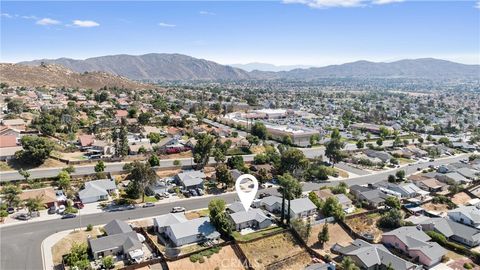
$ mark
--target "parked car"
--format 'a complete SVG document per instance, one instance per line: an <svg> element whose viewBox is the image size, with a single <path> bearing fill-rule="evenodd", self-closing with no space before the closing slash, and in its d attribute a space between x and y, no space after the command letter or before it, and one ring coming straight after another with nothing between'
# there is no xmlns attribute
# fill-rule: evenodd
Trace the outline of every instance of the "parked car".
<svg viewBox="0 0 480 270"><path fill-rule="evenodd" d="M22 214L18 214L15 218L19 220L26 220L24 221L31 219L31 216L30 215L25 213L20 213Z"/></svg>
<svg viewBox="0 0 480 270"><path fill-rule="evenodd" d="M271 196L272 195L264 192L259 194L259 198L261 199L265 197Z"/></svg>
<svg viewBox="0 0 480 270"><path fill-rule="evenodd" d="M183 207L180 207L176 206L178 207L173 207L171 212L173 213L184 212L187 210Z"/></svg>
<svg viewBox="0 0 480 270"><path fill-rule="evenodd" d="M197 188L196 190L199 196L201 196L205 194L203 190L201 188Z"/></svg>
<svg viewBox="0 0 480 270"><path fill-rule="evenodd" d="M132 204L129 205L125 208L128 210L132 210L136 208L136 206Z"/></svg>
<svg viewBox="0 0 480 270"><path fill-rule="evenodd" d="M53 206L49 208L47 212L49 214L55 214L57 210L55 206Z"/></svg>
<svg viewBox="0 0 480 270"><path fill-rule="evenodd" d="M82 202L78 201L74 202L74 207L76 207L78 209L83 209L84 208L84 204Z"/></svg>
<svg viewBox="0 0 480 270"><path fill-rule="evenodd" d="M71 213L66 213L68 214L64 214L61 218L62 219L67 219L74 218L78 215Z"/></svg>
<svg viewBox="0 0 480 270"><path fill-rule="evenodd" d="M13 214L15 211L13 207L11 207L7 208L8 215L9 214Z"/></svg>
<svg viewBox="0 0 480 270"><path fill-rule="evenodd" d="M153 207L155 206L155 204L151 202L149 202L145 203L142 207L144 208Z"/></svg>
<svg viewBox="0 0 480 270"><path fill-rule="evenodd" d="M63 214L66 208L65 205L60 205L58 209L57 210L58 215L59 214Z"/></svg>
<svg viewBox="0 0 480 270"><path fill-rule="evenodd" d="M192 196L198 196L197 192L193 189L192 189L189 191Z"/></svg>

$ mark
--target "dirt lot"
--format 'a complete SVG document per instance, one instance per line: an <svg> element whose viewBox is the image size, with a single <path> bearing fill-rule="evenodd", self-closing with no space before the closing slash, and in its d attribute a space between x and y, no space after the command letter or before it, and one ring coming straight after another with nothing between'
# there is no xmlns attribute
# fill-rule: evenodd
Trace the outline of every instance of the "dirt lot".
<svg viewBox="0 0 480 270"><path fill-rule="evenodd" d="M254 265L255 269L266 269L266 266L274 262L279 261L299 252L304 251L297 243L293 236L288 232L269 237L259 240L243 244L240 244L241 250L242 249L249 260Z"/></svg>
<svg viewBox="0 0 480 270"><path fill-rule="evenodd" d="M193 219L199 218L201 217L205 217L209 216L209 212L208 209L200 209L202 210L194 211L190 211L185 213L186 218L190 220Z"/></svg>
<svg viewBox="0 0 480 270"><path fill-rule="evenodd" d="M87 239L88 235L95 237L102 234L97 227L94 227L92 231L79 230L72 232L58 242L52 247L52 251L53 261L55 265L61 263L62 257L65 254L69 253L73 243L83 243L87 244Z"/></svg>
<svg viewBox="0 0 480 270"><path fill-rule="evenodd" d="M318 242L318 234L323 228L323 224L319 224L312 227L312 231L310 236L308 240L308 245L314 249L322 255L329 254L332 258L336 256L330 252L330 248L336 243L337 243L343 246L350 244L353 240L343 228L337 223L329 223L328 225L329 237L329 241L326 242L322 248Z"/></svg>
<svg viewBox="0 0 480 270"><path fill-rule="evenodd" d="M471 259L456 253L452 251L448 251L447 255L450 259L450 260L447 264L448 267L455 270L464 270L465 268L463 267L464 263L473 263ZM480 270L480 266L473 264L474 266L473 270Z"/></svg>
<svg viewBox="0 0 480 270"><path fill-rule="evenodd" d="M458 205L466 205L466 203L472 199L472 197L468 195L468 194L464 192L461 192L456 194L451 198L452 202Z"/></svg>
<svg viewBox="0 0 480 270"><path fill-rule="evenodd" d="M183 259L168 263L169 269L176 270L184 270L188 269L203 270L221 269L230 270L242 270L244 269L241 262L236 255L231 247L232 246L225 246L220 250L218 254L213 254L210 258L204 257L205 261L204 263L197 262L193 263L188 257Z"/></svg>
<svg viewBox="0 0 480 270"><path fill-rule="evenodd" d="M449 210L447 205L445 204L435 204L430 202L423 205L421 206L425 209L429 211L440 212L447 212Z"/></svg>
<svg viewBox="0 0 480 270"><path fill-rule="evenodd" d="M181 170L179 169L175 169L173 170L164 170L156 171L157 176L159 176L161 178L168 177L172 177L181 172Z"/></svg>
<svg viewBox="0 0 480 270"><path fill-rule="evenodd" d="M376 225L376 224L380 217L380 214L376 213L372 214L370 214L361 216L346 220L345 223L351 228L358 233L368 233L373 234L376 242L380 241L383 231L379 229Z"/></svg>
<svg viewBox="0 0 480 270"><path fill-rule="evenodd" d="M267 270L285 270L300 269L304 269L308 264L312 262L312 259L308 252L304 251L293 255L289 258L284 261L278 261L271 264L267 266L266 267Z"/></svg>

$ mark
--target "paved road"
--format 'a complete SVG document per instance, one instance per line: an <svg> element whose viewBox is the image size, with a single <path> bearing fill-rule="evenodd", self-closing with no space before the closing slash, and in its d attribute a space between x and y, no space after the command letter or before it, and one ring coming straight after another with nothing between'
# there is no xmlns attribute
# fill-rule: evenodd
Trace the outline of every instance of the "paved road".
<svg viewBox="0 0 480 270"><path fill-rule="evenodd" d="M81 227L90 224L97 225L106 223L114 219L121 219L126 220L159 215L164 214L169 212L173 206L182 206L188 209L197 209L207 207L210 197L202 197L170 203L161 204L151 208L142 208L121 212L107 212L99 214L91 214L67 220L52 220L40 222L35 222L0 228L0 252L1 254L0 269L5 270L34 270L42 268L41 246L42 240L54 233L65 230ZM348 179L342 181L350 185L357 184L364 184L378 182L386 179L389 174L394 174L396 170ZM457 161L466 156L460 156L451 158L439 160L418 165L409 166L402 168L409 174L416 172L418 167L425 168L431 164L436 166ZM336 185L338 181L323 183L304 183L303 187L304 191L308 191L313 190L325 185ZM224 199L228 204L237 199L237 195L232 193L215 196ZM262 192L276 193L275 189L267 189Z"/></svg>
<svg viewBox="0 0 480 270"><path fill-rule="evenodd" d="M369 173L369 172L359 169L349 165L348 164L344 162L341 162L335 165L335 166L341 169L354 174L359 175L368 175Z"/></svg>

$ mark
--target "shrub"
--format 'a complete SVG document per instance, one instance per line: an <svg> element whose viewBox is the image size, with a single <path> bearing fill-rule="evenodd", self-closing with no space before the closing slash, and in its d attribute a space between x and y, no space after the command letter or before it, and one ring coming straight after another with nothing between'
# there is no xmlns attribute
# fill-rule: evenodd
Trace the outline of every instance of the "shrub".
<svg viewBox="0 0 480 270"><path fill-rule="evenodd" d="M472 263L465 262L467 263L464 263L463 267L466 269L473 269L473 267L474 267Z"/></svg>
<svg viewBox="0 0 480 270"><path fill-rule="evenodd" d="M194 254L189 257L190 261L195 263L196 262L198 261L203 257L199 254Z"/></svg>
<svg viewBox="0 0 480 270"><path fill-rule="evenodd" d="M205 261L206 260L202 257L200 257L199 261L200 263L204 263Z"/></svg>
<svg viewBox="0 0 480 270"><path fill-rule="evenodd" d="M179 166L181 163L181 161L179 160L174 160L173 163L174 166Z"/></svg>
<svg viewBox="0 0 480 270"><path fill-rule="evenodd" d="M92 224L88 224L86 230L87 231L92 231L93 227L93 225Z"/></svg>

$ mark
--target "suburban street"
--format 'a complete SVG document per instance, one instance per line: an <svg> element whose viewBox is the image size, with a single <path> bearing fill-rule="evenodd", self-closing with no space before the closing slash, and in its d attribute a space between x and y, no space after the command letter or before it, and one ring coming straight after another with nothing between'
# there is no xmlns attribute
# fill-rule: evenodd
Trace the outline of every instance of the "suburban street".
<svg viewBox="0 0 480 270"><path fill-rule="evenodd" d="M23 224L0 227L0 232L1 246L0 250L1 256L0 269L15 270L26 269L24 270L42 269L42 260L41 245L43 240L50 235L62 231L86 226L89 224L97 225L106 223L114 219L130 220L155 216L168 213L175 206L183 206L188 210L192 210L202 208L206 208L212 196L186 199L171 203L163 203L151 208L140 208L119 212L106 212L99 214L81 215L77 218L64 220L53 220L38 222L32 221L28 221ZM304 183L303 188L305 192L319 188L325 185L335 185L341 181L345 182L349 185L373 183L385 180L389 174L394 174L397 169L385 171L379 173L356 177L338 181L334 180L322 183ZM432 162L428 162L400 168L406 170L407 175L416 172L418 167L425 168L429 165L439 166L440 165L458 161L466 157L464 155L441 159ZM235 201L238 196L234 193L229 193L215 196L217 198L222 198L228 203ZM121 169L122 164L112 164L107 167L110 170ZM77 169L77 173L83 172L90 170L92 166L86 166ZM277 193L274 188L260 190L260 192ZM316 155L316 148L304 150L311 150ZM48 170L44 170L49 173L53 173Z"/></svg>

